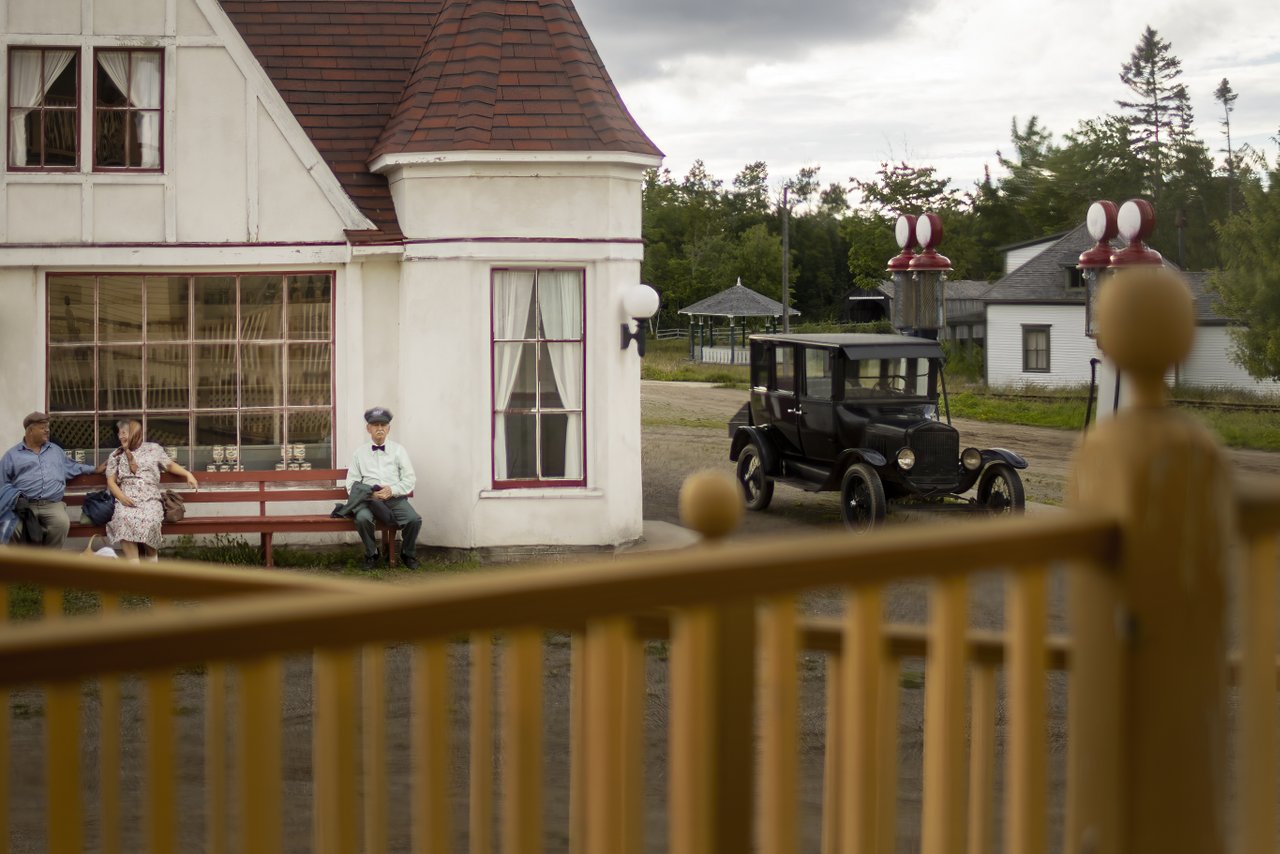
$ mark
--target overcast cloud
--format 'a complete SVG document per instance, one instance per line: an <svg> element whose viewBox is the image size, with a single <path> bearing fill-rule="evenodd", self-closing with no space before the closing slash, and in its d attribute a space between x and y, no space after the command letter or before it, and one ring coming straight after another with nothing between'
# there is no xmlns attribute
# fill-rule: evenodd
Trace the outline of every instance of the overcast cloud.
<svg viewBox="0 0 1280 854"><path fill-rule="evenodd" d="M664 164L679 179L698 157L726 184L749 162L765 160L774 185L808 165L819 165L824 183L871 177L882 160L904 160L933 167L965 189L981 178L985 163L998 175L995 150L1010 150L1010 121L1037 115L1058 139L1083 119L1116 111L1115 101L1129 94L1117 76L1147 24L1154 27L1181 60L1200 135L1214 150L1224 145L1213 91L1225 76L1239 96L1232 118L1233 143L1248 142L1274 158L1278 148L1268 139L1280 130L1280 1L1260 0L1211 5L1200 0L1136 0L1124 6L1105 0L985 0L975 3L938 3L916 0L891 4L869 0L774 0L575 0L576 7L634 118L668 157Z"/></svg>

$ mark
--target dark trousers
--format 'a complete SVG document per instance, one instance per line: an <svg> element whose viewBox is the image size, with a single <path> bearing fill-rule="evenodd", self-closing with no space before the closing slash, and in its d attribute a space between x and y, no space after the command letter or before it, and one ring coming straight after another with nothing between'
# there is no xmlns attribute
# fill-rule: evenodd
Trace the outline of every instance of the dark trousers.
<svg viewBox="0 0 1280 854"><path fill-rule="evenodd" d="M423 521L405 497L394 497L384 502L401 532L401 558L416 558L416 541ZM366 557L375 557L379 552L375 519L366 502L358 508L354 515L355 526L364 546Z"/></svg>

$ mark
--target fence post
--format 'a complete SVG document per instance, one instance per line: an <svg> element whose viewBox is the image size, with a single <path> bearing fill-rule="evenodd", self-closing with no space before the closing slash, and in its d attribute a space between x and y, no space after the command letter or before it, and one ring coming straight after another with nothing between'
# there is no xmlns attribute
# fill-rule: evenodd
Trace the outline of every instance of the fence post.
<svg viewBox="0 0 1280 854"><path fill-rule="evenodd" d="M1234 502L1227 466L1212 436L1199 423L1169 407L1162 376L1189 353L1194 329L1193 300L1185 284L1174 274L1156 267L1123 271L1108 282L1098 298L1099 345L1123 372L1133 392L1132 405L1088 433L1073 466L1069 504L1114 513L1123 531L1114 574L1086 569L1073 573L1071 612L1077 655L1073 658L1071 787L1067 847L1070 852L1161 854L1171 851L1217 854L1225 850L1225 573Z"/></svg>

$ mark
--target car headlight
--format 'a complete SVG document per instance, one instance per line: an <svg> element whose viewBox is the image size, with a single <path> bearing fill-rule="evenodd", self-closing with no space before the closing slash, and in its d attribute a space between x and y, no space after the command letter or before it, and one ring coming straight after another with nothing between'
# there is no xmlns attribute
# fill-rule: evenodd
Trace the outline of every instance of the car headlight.
<svg viewBox="0 0 1280 854"><path fill-rule="evenodd" d="M907 471L911 470L916 462L916 453L910 448L904 447L897 453L897 463L902 470Z"/></svg>
<svg viewBox="0 0 1280 854"><path fill-rule="evenodd" d="M982 462L982 456L980 451L975 448L967 448L962 452L961 461L965 469L973 471L979 468Z"/></svg>

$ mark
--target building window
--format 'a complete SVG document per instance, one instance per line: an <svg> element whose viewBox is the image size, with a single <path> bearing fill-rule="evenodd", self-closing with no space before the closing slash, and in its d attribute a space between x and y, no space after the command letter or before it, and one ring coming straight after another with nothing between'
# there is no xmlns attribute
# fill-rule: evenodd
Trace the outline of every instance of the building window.
<svg viewBox="0 0 1280 854"><path fill-rule="evenodd" d="M1050 326L1044 325L1024 325L1022 329L1023 341L1023 372L1042 372L1046 373L1050 371Z"/></svg>
<svg viewBox="0 0 1280 854"><path fill-rule="evenodd" d="M78 166L78 52L72 49L56 48L10 48L8 56L9 167L21 169L69 169Z"/></svg>
<svg viewBox="0 0 1280 854"><path fill-rule="evenodd" d="M71 455L89 462L100 461L117 446L115 422L123 416L141 417L148 439L168 447L180 463L196 471L269 470L277 468L332 468L333 460L333 277L327 273L165 276L53 274L48 276L48 401L53 439Z"/></svg>
<svg viewBox="0 0 1280 854"><path fill-rule="evenodd" d="M95 53L94 105L94 169L124 169L159 170L161 166L163 54L160 50L99 49Z"/></svg>
<svg viewBox="0 0 1280 854"><path fill-rule="evenodd" d="M584 391L585 387L584 313L585 273L579 269L498 269L492 275L493 477L496 488L585 485Z"/></svg>

